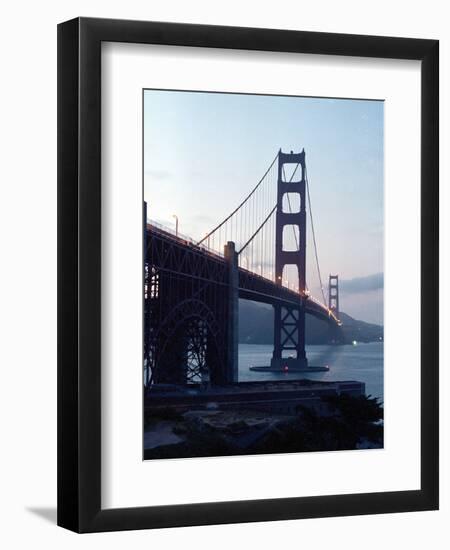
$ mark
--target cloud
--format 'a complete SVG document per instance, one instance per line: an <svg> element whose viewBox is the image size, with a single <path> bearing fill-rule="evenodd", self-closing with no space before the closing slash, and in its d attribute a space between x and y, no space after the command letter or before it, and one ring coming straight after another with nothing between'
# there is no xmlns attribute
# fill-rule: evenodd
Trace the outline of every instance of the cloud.
<svg viewBox="0 0 450 550"><path fill-rule="evenodd" d="M339 288L343 293L354 294L383 289L384 285L384 278L383 273L377 273L363 277L359 277L347 280L339 280Z"/></svg>

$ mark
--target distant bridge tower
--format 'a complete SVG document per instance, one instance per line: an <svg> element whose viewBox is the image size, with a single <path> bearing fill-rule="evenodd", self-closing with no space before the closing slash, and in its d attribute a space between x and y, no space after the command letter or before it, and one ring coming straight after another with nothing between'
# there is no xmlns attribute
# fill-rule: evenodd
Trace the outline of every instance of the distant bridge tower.
<svg viewBox="0 0 450 550"><path fill-rule="evenodd" d="M338 320L340 316L339 303L339 282L338 275L333 275L329 274L328 299L328 305L329 309L334 315ZM334 324L329 324L329 344L344 344L344 336L341 327Z"/></svg>
<svg viewBox="0 0 450 550"><path fill-rule="evenodd" d="M333 275L329 274L329 302L328 307L339 320L339 286L338 275Z"/></svg>
<svg viewBox="0 0 450 550"><path fill-rule="evenodd" d="M275 247L275 271L276 283L281 287L283 280L283 271L286 266L293 265L297 267L299 296L299 305L295 306L278 304L274 306L274 349L271 366L277 368L307 368L307 362L305 347L305 300L306 278L306 232L305 153L304 149L299 153L283 153L280 148L278 156L278 172L276 226ZM285 250L286 235L292 228L288 226L294 226L295 236L295 250ZM293 164L297 166L296 170L290 178L285 178L284 164ZM294 212L290 209L292 194L297 194L300 200L294 203L300 206Z"/></svg>

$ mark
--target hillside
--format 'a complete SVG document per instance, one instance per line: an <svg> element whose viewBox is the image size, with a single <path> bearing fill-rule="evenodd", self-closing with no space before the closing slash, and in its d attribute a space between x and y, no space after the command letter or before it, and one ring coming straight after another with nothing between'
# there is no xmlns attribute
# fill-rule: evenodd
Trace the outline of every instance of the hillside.
<svg viewBox="0 0 450 550"><path fill-rule="evenodd" d="M240 300L239 305L239 342L253 344L273 344L273 308L268 305L244 300ZM341 311L340 317L343 324L342 329L345 343L349 343L355 340L361 342L367 342L378 341L383 338L383 326L372 324L357 320L346 314ZM306 319L306 343L311 345L316 344L327 344L329 339L329 330L327 324L307 314Z"/></svg>

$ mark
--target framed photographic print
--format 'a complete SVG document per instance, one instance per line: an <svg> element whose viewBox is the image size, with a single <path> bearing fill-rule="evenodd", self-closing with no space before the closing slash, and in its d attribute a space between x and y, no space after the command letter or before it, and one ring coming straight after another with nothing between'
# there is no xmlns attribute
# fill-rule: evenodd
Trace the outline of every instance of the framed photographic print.
<svg viewBox="0 0 450 550"><path fill-rule="evenodd" d="M427 510L438 508L438 41L428 40L150 22L80 18L58 25L58 525L85 532Z"/></svg>

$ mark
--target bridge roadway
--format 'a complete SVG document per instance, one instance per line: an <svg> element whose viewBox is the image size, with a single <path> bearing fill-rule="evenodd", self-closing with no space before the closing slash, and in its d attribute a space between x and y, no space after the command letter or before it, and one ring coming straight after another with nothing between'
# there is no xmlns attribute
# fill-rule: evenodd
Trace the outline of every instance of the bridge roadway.
<svg viewBox="0 0 450 550"><path fill-rule="evenodd" d="M339 326L340 322L326 306L311 296L302 296L297 292L248 270L239 266L239 298L273 305L279 303L291 306L299 306L301 300L305 300L306 313L331 324ZM174 244L195 256L202 256L204 260L221 265L226 269L226 260L222 255L202 245L198 245L190 238L182 235L178 235L152 221L151 223L147 223L147 238L154 236L170 244ZM160 266L163 271L165 266Z"/></svg>

